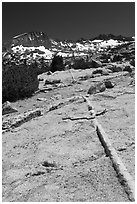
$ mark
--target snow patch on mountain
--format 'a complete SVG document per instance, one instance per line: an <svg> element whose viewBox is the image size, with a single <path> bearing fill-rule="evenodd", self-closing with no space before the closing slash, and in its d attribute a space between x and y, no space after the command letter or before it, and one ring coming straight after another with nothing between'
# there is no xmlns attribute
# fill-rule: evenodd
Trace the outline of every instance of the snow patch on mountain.
<svg viewBox="0 0 137 204"><path fill-rule="evenodd" d="M44 47L45 46L33 47L25 47L21 45L19 45L12 48L13 53L24 54L24 53L28 53L28 56L32 54L33 56L31 57L34 59L38 57L43 57L47 59L51 59L53 55L53 53L49 50ZM38 53L38 51L42 52L43 53ZM36 51L36 53L32 53L35 51ZM31 54L29 54L30 52Z"/></svg>
<svg viewBox="0 0 137 204"><path fill-rule="evenodd" d="M69 57L71 55L68 53L58 52L57 55L60 56L65 57Z"/></svg>
<svg viewBox="0 0 137 204"><path fill-rule="evenodd" d="M92 43L100 43L104 40L100 40L96 39L97 40L93 40Z"/></svg>
<svg viewBox="0 0 137 204"><path fill-rule="evenodd" d="M74 43L62 41L59 42L52 39L51 41L52 45L50 49L46 49L44 46L34 47L35 46L30 47L26 47L22 45L20 45L12 47L13 54L14 53L21 55L21 59L25 58L29 58L36 59L42 57L45 59L49 60L52 59L54 54L56 54L63 57L72 57L73 55L78 56L87 55L89 52L90 51L94 52L96 50L100 51L107 48L108 47L115 47L123 43L116 40L111 39L109 40L100 40L96 39L92 41L90 40L79 42Z"/></svg>
<svg viewBox="0 0 137 204"><path fill-rule="evenodd" d="M112 47L122 44L120 43L116 40L110 39L111 40L103 41L100 43L100 47L106 47L111 46Z"/></svg>

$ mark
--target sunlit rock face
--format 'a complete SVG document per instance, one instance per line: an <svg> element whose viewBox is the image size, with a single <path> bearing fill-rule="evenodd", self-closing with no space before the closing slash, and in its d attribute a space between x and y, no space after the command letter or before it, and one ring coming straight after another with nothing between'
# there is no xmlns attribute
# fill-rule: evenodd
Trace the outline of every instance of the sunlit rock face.
<svg viewBox="0 0 137 204"><path fill-rule="evenodd" d="M24 33L17 36L13 37L12 44L12 46L22 45L23 46L29 46L27 47L33 46L37 47L40 46L44 46L45 48L49 48L51 47L51 43L47 35L43 32L30 32L28 33Z"/></svg>

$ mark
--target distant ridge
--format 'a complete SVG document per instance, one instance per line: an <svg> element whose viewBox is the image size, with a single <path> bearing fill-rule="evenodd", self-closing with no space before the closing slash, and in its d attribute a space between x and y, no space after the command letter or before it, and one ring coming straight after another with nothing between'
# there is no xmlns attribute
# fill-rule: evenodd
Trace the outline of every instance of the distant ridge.
<svg viewBox="0 0 137 204"><path fill-rule="evenodd" d="M71 40L62 40L52 39L48 37L48 35L41 31L34 31L30 32L26 32L15 36L8 42L4 42L2 45L2 49L3 51L10 50L11 48L19 45L19 46L21 45L25 47L36 47L43 46L47 49L51 49L57 47L57 51L58 50L58 46L61 47L62 47L63 43L67 45L67 44L71 44L76 45L76 43L80 43L85 44L87 41L87 43L91 43L91 41L98 40L106 41L111 39L112 40L120 41L122 42L129 41L133 41L136 39L133 37L127 37L120 35L117 36L112 34L101 34L96 37L91 38L89 39L81 38L75 41Z"/></svg>
<svg viewBox="0 0 137 204"><path fill-rule="evenodd" d="M128 41L132 41L133 39L133 37L128 37L120 35L117 36L112 34L101 34L96 37L91 38L90 40L110 40L111 39L115 40Z"/></svg>

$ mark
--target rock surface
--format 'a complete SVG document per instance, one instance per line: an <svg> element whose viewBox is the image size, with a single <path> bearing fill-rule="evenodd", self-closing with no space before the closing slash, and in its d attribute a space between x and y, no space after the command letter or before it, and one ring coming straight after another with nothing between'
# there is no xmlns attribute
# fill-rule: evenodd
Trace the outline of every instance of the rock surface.
<svg viewBox="0 0 137 204"><path fill-rule="evenodd" d="M108 111L103 115L97 117L100 122L123 162L134 179L135 172L134 167L135 163L134 159L135 157L134 116L134 96L135 98L134 86L129 86L132 77L126 73L111 73L107 76L102 76L95 78L90 78L83 80L79 80L81 76L91 75L91 69L81 70L72 70L77 83L73 83L69 71L58 72L51 76L44 74L39 77L46 79L61 79L66 86L51 90L46 92L40 92L30 98L14 102L13 106L17 107L19 113L27 113L29 109L40 108L44 115L31 120L26 123L25 119L21 126L4 133L2 138L3 146L3 192L3 202L130 202L123 187L118 180L116 173L113 168L110 160L106 155L104 150L99 140L92 122L92 120L80 119L71 121L71 118L85 117L90 117L87 106L81 95L86 95L89 84L98 82L104 80L110 80L118 85L111 89L107 89L103 92L89 96L89 98L96 112L104 110L105 107ZM11 116L3 115L3 124L9 117L11 121L18 114L14 112ZM41 81L39 88L42 89L45 81ZM37 98L46 98L46 101L38 101ZM56 108L48 111L51 106ZM70 119L64 120L68 116Z"/></svg>
<svg viewBox="0 0 137 204"><path fill-rule="evenodd" d="M105 84L106 88L113 88L114 86L114 85L111 81L107 80L106 82L105 80Z"/></svg>

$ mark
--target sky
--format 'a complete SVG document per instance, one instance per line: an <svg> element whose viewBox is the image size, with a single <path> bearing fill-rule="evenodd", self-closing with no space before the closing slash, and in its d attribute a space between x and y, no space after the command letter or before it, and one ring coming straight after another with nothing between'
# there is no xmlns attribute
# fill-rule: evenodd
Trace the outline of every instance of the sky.
<svg viewBox="0 0 137 204"><path fill-rule="evenodd" d="M2 41L4 42L17 35L25 32L36 31L43 31L51 38L63 40L67 39L72 40L76 40L81 38L91 39L89 38L97 36L100 34L109 34L129 36L135 36L135 2L2 2Z"/></svg>

